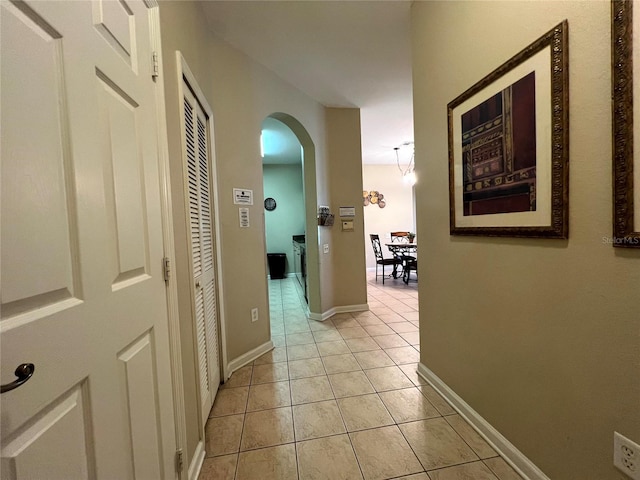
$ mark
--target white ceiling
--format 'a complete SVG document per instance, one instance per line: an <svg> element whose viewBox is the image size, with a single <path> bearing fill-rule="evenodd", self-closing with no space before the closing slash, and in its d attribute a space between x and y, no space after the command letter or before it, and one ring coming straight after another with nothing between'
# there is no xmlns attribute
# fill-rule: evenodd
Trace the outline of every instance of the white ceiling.
<svg viewBox="0 0 640 480"><path fill-rule="evenodd" d="M362 150L364 163L395 163L394 147L413 140L411 65L409 21L410 2L401 0L359 1L215 1L203 2L203 7L211 28L215 34L278 74L282 78L326 106L339 107L357 107L361 108Z"/></svg>

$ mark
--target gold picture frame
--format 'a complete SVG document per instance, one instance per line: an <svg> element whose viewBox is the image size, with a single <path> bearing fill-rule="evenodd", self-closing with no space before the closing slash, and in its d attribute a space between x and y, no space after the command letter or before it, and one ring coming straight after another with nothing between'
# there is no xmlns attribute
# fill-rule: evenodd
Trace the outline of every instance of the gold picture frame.
<svg viewBox="0 0 640 480"><path fill-rule="evenodd" d="M457 235L505 236L568 239L569 159L568 25L565 20L467 90L448 104L450 207L450 234Z"/></svg>
<svg viewBox="0 0 640 480"><path fill-rule="evenodd" d="M637 163L640 153L634 151L634 129L639 129L640 125L634 126L634 115L640 108L640 94L633 97L638 88L634 82L633 50L640 51L640 38L634 39L632 27L634 12L632 0L611 0L612 19L612 77L613 157L613 240L612 244L616 247L633 248L640 248L640 167ZM639 11L634 15L640 15Z"/></svg>

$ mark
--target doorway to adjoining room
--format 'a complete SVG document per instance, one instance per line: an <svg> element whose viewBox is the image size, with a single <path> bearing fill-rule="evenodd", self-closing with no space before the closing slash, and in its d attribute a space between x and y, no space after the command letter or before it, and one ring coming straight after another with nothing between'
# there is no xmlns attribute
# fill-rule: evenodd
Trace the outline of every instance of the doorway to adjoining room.
<svg viewBox="0 0 640 480"><path fill-rule="evenodd" d="M386 325L379 330L400 335L403 341L415 349L419 351L419 315L417 275L415 271L409 269L408 282L404 282L403 267L403 260L394 257L387 244L398 242L408 242L409 238L393 238L392 232L405 232L411 235L412 244L420 242L416 230L415 188L414 184L416 180L413 170L413 142L406 142L395 149L389 148L389 155L383 160L379 160L374 163L365 160L363 164L363 195L365 230L364 238L366 255L367 281L367 300L371 312ZM371 238L372 234L378 236L382 255L386 263L384 270L384 284L380 264L376 275L377 261ZM405 254L417 257L417 252L404 252Z"/></svg>
<svg viewBox="0 0 640 480"><path fill-rule="evenodd" d="M371 278L376 285L376 270L377 260L370 235L377 235L380 241L382 257L390 264L395 254L386 246L399 240L392 237L392 232L406 232L415 244L419 242L416 230L415 199L415 175L413 171L413 142L406 142L396 149L389 149L389 156L375 163L364 161L363 166L363 193L365 234L363 240L365 244L368 290L371 289ZM401 266L395 269L385 264L385 281L383 286L380 264L378 266L378 283L380 287L416 285L416 272L411 270L408 285L404 282ZM417 258L417 252L403 252ZM394 270L400 272L396 277L392 274ZM399 241L405 241L404 237Z"/></svg>
<svg viewBox="0 0 640 480"><path fill-rule="evenodd" d="M301 310L307 315L320 305L319 275L317 245L317 224L315 214L316 197L315 174L315 147L304 127L294 117L281 113L275 113L265 119L262 125L260 141L263 160L263 175L266 252L270 274L269 285L270 299L282 299L282 288L286 285L287 301L300 304ZM278 334L284 327L281 301L270 302L270 314L272 335Z"/></svg>

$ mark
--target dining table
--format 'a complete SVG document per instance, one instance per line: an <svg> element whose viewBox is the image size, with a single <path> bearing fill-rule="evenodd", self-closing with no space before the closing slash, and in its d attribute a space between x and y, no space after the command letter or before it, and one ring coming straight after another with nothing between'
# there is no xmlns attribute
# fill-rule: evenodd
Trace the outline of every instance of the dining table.
<svg viewBox="0 0 640 480"><path fill-rule="evenodd" d="M385 244L393 256L402 260L403 272L403 281L408 285L409 277L409 271L407 268L407 260L415 261L417 253L417 243L395 242Z"/></svg>
<svg viewBox="0 0 640 480"><path fill-rule="evenodd" d="M417 243L407 243L393 242L391 243L387 243L385 244L388 248L391 253L395 256L401 257L403 255L417 254Z"/></svg>

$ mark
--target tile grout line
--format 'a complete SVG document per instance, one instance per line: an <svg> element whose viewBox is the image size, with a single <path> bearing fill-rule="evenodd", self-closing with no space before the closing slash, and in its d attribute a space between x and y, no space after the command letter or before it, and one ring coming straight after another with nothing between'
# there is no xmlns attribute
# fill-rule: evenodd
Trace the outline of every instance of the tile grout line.
<svg viewBox="0 0 640 480"><path fill-rule="evenodd" d="M297 444L299 442L295 434L295 420L293 417L293 406L294 408L293 392L291 386L293 380L291 377L290 362L294 361L289 358L288 350L287 347L289 347L287 340L287 335L294 335L302 333L310 333L314 343L302 344L298 345L314 345L318 354L318 357L313 357L306 359L298 359L301 360L306 360L318 358L323 367L324 373L321 375L315 375L300 377L301 379L319 377L326 377L328 381L333 396L333 400L338 406L338 410L346 433L350 441L350 446L358 464L358 467L363 475L362 466L361 466L354 449L353 443L351 442L351 438L347 430L346 425L342 411L339 406L338 401L340 399L335 398L335 391L333 385L329 379L329 374L326 368L325 362L325 358L336 355L320 355L319 349L317 348L319 343L328 343L326 342L318 342L314 334L315 330L295 331L288 333L287 328L287 323L285 323L284 314L282 321L284 329L282 335L284 342L285 357L287 364L287 373L288 377L287 379L289 387L289 395L293 429L294 441L281 444L282 445L289 443L294 443L295 447L296 465L298 476L300 475L299 466L297 455ZM249 380L249 391L245 405L245 411L243 414L243 427L241 437L241 441L245 434L245 430L249 398L249 394L254 386L259 384L254 384L254 373L255 361L252 365L251 374ZM358 353L365 353L375 350L354 351L347 343L347 347L349 351L349 355L353 356L356 360L356 362L359 367L359 371L363 372L370 385L371 382L365 370L371 370L378 368L385 368L385 366L375 366L369 369L365 369L355 355ZM371 385L374 390L373 394L375 394L378 399L383 405L386 411L396 426L399 425L390 413L386 405L381 398L378 391ZM400 363L392 358L393 365L389 365L388 367L394 366L401 370L402 375L408 378L404 371L399 367L408 363ZM378 344L375 351L383 352L388 358L387 350ZM284 300L282 297L282 292L283 288L280 284L280 296L281 294L280 302L282 306L282 311L285 312L284 304ZM389 335L399 336L403 341L407 341L402 336L402 334L392 329L394 333ZM364 325L361 324L355 316L351 315L350 316L355 319L360 328L364 329ZM367 334L364 338L370 338L377 344L374 338L365 330ZM384 391L389 391L400 390L404 388L410 388L408 387L404 387L400 388L396 388ZM274 381L264 382L266 384L280 382L274 379ZM393 308L387 307L396 314L402 317L400 313L393 311ZM238 472L239 460L236 465L236 477ZM413 388L417 388L414 382L411 380ZM321 402L317 402L307 402L301 405ZM317 438L323 438L330 437L335 435L329 435L327 436ZM382 325L390 325L385 322L379 324ZM269 362L273 364L280 363L282 362ZM418 350L407 342L413 349ZM364 429L358 431L371 430L369 429ZM343 337L341 341L346 343ZM372 427L371 429L380 428L378 427ZM402 321L409 321L407 318ZM411 364L416 362L407 362ZM260 447L264 449L269 447ZM336 328L333 330L341 330ZM259 450L259 448L251 450ZM373 315L377 317L374 313ZM299 294L298 296L300 301ZM336 434L341 435L343 434Z"/></svg>

